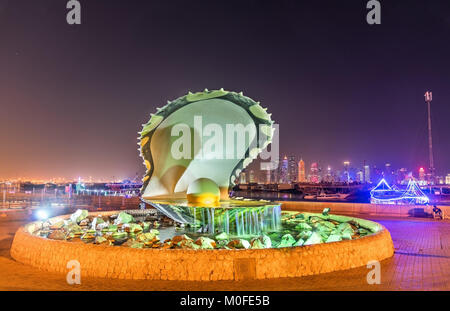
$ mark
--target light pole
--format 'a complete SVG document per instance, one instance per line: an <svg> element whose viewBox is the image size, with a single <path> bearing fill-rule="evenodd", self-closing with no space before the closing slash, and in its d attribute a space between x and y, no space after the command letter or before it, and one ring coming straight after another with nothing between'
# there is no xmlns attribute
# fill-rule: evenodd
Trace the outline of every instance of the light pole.
<svg viewBox="0 0 450 311"><path fill-rule="evenodd" d="M430 176L431 182L434 182L434 163L432 147L432 137L431 116L431 110L432 92L428 91L427 91L424 96L425 96L425 102L427 103L428 119L428 139L429 159L429 163L430 167L429 168L430 172Z"/></svg>

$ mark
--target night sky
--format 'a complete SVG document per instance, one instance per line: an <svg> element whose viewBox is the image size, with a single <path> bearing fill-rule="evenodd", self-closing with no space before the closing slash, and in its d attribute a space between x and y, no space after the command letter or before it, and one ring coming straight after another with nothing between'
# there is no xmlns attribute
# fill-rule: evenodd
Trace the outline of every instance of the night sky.
<svg viewBox="0 0 450 311"><path fill-rule="evenodd" d="M137 133L157 107L190 91L222 88L240 92L260 102L273 113L272 118L280 125L281 153L302 156L308 166L313 160L337 169L348 159L353 167L361 167L364 160L369 164L381 166L389 161L394 168L405 167L415 171L421 166L428 168L425 91L433 91L432 106L436 170L441 176L450 172L450 1L381 1L381 25L367 25L366 0L302 1L298 0L248 1L194 1L80 0L82 8L81 25L67 25L65 0L0 0L0 177L86 177L125 178L144 171L137 149Z"/></svg>

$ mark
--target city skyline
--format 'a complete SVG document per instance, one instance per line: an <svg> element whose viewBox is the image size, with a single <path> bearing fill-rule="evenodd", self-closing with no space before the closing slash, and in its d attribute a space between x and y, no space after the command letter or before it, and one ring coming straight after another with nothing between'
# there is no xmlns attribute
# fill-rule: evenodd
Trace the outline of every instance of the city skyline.
<svg viewBox="0 0 450 311"><path fill-rule="evenodd" d="M306 161L302 156L285 154L273 163L278 163L278 167L270 171L260 170L259 161L252 162L242 173L246 182L240 181L240 183L247 183L245 176L247 172L251 172L254 182L259 183L284 183L309 182L315 183L324 182L348 182L377 183L384 178L394 183L405 182L412 177L422 182L428 182L432 179L430 175L430 170L420 166L416 169L403 166L393 166L389 161L382 164L372 164L365 161L361 163L354 163L350 161L342 161L340 166L338 165L333 167L317 160ZM436 184L450 184L450 173L439 175L434 175ZM293 164L290 163L295 163L295 170Z"/></svg>
<svg viewBox="0 0 450 311"><path fill-rule="evenodd" d="M129 178L145 170L136 147L138 132L156 108L190 91L223 88L243 93L263 103L280 127L280 150L287 154L301 154L308 162L316 159L334 168L347 159L352 163L391 163L394 167L428 168L425 91L433 91L432 113L434 158L437 175L444 176L450 172L450 144L447 136L450 131L450 82L448 74L450 70L450 23L446 14L449 10L447 3L413 3L407 2L383 3L383 20L381 25L368 25L365 20L366 10L364 3L355 1L318 3L230 1L226 5L204 1L177 4L179 23L172 23L174 4L113 1L83 3L83 24L72 27L67 25L65 4L57 1L8 1L0 4L0 69L0 140L5 147L0 154L0 178L39 178L91 176L95 178ZM204 19L186 20L190 15L202 15ZM226 43L217 45L218 37ZM339 17L331 13L339 10ZM213 18L208 12L216 12Z"/></svg>

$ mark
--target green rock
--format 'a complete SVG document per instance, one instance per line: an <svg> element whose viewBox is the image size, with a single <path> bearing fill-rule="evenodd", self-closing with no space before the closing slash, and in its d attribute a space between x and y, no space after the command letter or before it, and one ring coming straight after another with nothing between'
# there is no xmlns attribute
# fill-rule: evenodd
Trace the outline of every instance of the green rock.
<svg viewBox="0 0 450 311"><path fill-rule="evenodd" d="M66 227L64 227L67 232L73 233L77 233L82 232L82 228L75 223L70 223L66 225L64 226Z"/></svg>
<svg viewBox="0 0 450 311"><path fill-rule="evenodd" d="M142 248L144 247L144 243L137 241L133 239L131 239L127 240L124 244L124 245L129 247L132 248Z"/></svg>
<svg viewBox="0 0 450 311"><path fill-rule="evenodd" d="M264 249L265 247L262 241L258 238L255 238L251 240L250 245L251 243L251 248L254 249Z"/></svg>
<svg viewBox="0 0 450 311"><path fill-rule="evenodd" d="M136 239L139 241L144 242L152 240L155 238L159 239L158 236L158 234L156 234L153 232L148 232L146 233L141 233L136 235Z"/></svg>
<svg viewBox="0 0 450 311"><path fill-rule="evenodd" d="M299 231L304 230L311 230L312 228L309 224L305 223L298 223L300 224L296 225L295 229Z"/></svg>
<svg viewBox="0 0 450 311"><path fill-rule="evenodd" d="M242 249L247 249L251 247L250 243L246 240L242 239L237 239L230 241L227 245L227 247L231 248Z"/></svg>
<svg viewBox="0 0 450 311"><path fill-rule="evenodd" d="M285 234L281 239L280 243L276 246L279 248L286 247L290 247L296 242L294 238L293 238L291 234Z"/></svg>
<svg viewBox="0 0 450 311"><path fill-rule="evenodd" d="M240 241L242 248L249 249L251 247L249 241L242 239Z"/></svg>
<svg viewBox="0 0 450 311"><path fill-rule="evenodd" d="M322 242L322 238L321 237L317 232L313 232L309 238L307 239L303 245L309 245L318 244Z"/></svg>
<svg viewBox="0 0 450 311"><path fill-rule="evenodd" d="M358 232L361 236L369 234L369 231L368 230L363 228L360 228L359 227Z"/></svg>
<svg viewBox="0 0 450 311"><path fill-rule="evenodd" d="M118 216L115 221L115 224L126 224L134 221L134 220L133 216L128 214L124 212L120 212Z"/></svg>
<svg viewBox="0 0 450 311"><path fill-rule="evenodd" d="M144 232L148 232L150 228L150 223L146 222L142 222L142 227Z"/></svg>
<svg viewBox="0 0 450 311"><path fill-rule="evenodd" d="M106 228L102 229L102 232L116 232L118 229L117 225L112 225L112 224L110 225Z"/></svg>
<svg viewBox="0 0 450 311"><path fill-rule="evenodd" d="M183 249L200 249L200 246L195 243L192 239L188 237L188 239L185 239L178 243L179 246Z"/></svg>
<svg viewBox="0 0 450 311"><path fill-rule="evenodd" d="M91 242L95 240L95 235L91 233L87 232L83 234L80 238L82 241L87 242Z"/></svg>
<svg viewBox="0 0 450 311"><path fill-rule="evenodd" d="M250 243L252 249L261 249L270 248L272 247L272 243L270 238L268 236L264 235L260 236L260 237L252 239Z"/></svg>
<svg viewBox="0 0 450 311"><path fill-rule="evenodd" d="M300 219L304 220L305 219L305 215L301 213L299 215L298 213L295 217L296 219Z"/></svg>
<svg viewBox="0 0 450 311"><path fill-rule="evenodd" d="M74 223L78 224L80 222L84 219L88 217L88 210L85 210L77 209L77 211L73 213L70 217L70 220Z"/></svg>
<svg viewBox="0 0 450 311"><path fill-rule="evenodd" d="M226 245L230 242L227 240L218 240L216 246L219 248L229 248Z"/></svg>
<svg viewBox="0 0 450 311"><path fill-rule="evenodd" d="M155 229L152 229L148 232L155 235L156 236L158 236L160 234L159 230Z"/></svg>
<svg viewBox="0 0 450 311"><path fill-rule="evenodd" d="M215 241L207 237L200 237L195 241L195 245L196 244L200 246L200 249L214 249L215 243Z"/></svg>
<svg viewBox="0 0 450 311"><path fill-rule="evenodd" d="M333 223L328 221L321 221L320 224L330 229L333 229L337 226Z"/></svg>
<svg viewBox="0 0 450 311"><path fill-rule="evenodd" d="M108 243L109 241L107 239L102 236L96 236L94 242L96 244L110 244Z"/></svg>
<svg viewBox="0 0 450 311"><path fill-rule="evenodd" d="M128 223L123 226L123 229L129 228L129 232L132 233L139 233L143 231L143 228L138 224L132 223Z"/></svg>
<svg viewBox="0 0 450 311"><path fill-rule="evenodd" d="M100 217L95 217L92 222L91 224L91 228L95 230L96 228L97 230L97 225L105 223L105 221Z"/></svg>
<svg viewBox="0 0 450 311"><path fill-rule="evenodd" d="M310 216L309 218L309 222L311 223L315 223L323 220L322 219L322 218L315 216Z"/></svg>
<svg viewBox="0 0 450 311"><path fill-rule="evenodd" d="M336 229L340 232L345 233L349 233L347 234L353 235L354 233L354 231L350 224L346 223L342 223L338 225Z"/></svg>
<svg viewBox="0 0 450 311"><path fill-rule="evenodd" d="M223 232L221 233L216 236L215 235L215 239L219 241L224 240L228 240L229 238L228 234L225 232Z"/></svg>
<svg viewBox="0 0 450 311"><path fill-rule="evenodd" d="M330 209L331 208L324 208L322 212L322 215L327 216L329 215Z"/></svg>
<svg viewBox="0 0 450 311"><path fill-rule="evenodd" d="M64 231L62 230L54 230L56 231L52 231L48 236L49 239L60 240L64 240L66 239L66 235Z"/></svg>
<svg viewBox="0 0 450 311"><path fill-rule="evenodd" d="M302 239L299 239L298 241L293 244L293 246L301 246L306 242Z"/></svg>
<svg viewBox="0 0 450 311"><path fill-rule="evenodd" d="M115 232L112 234L112 238L116 240L120 240L123 239L128 238L128 234L125 232Z"/></svg>
<svg viewBox="0 0 450 311"><path fill-rule="evenodd" d="M261 238L265 248L271 248L272 246L272 242L269 236L265 235L262 235L260 238L260 240Z"/></svg>
<svg viewBox="0 0 450 311"><path fill-rule="evenodd" d="M332 234L326 239L326 243L333 242L341 241L342 239L340 235L336 234Z"/></svg>
<svg viewBox="0 0 450 311"><path fill-rule="evenodd" d="M353 235L349 232L343 232L342 235L342 239L347 240L351 240L351 236Z"/></svg>
<svg viewBox="0 0 450 311"><path fill-rule="evenodd" d="M63 227L64 227L65 223L65 221L63 220L61 220L51 225L52 229L57 228L55 229L59 229Z"/></svg>
<svg viewBox="0 0 450 311"><path fill-rule="evenodd" d="M311 236L313 232L309 230L307 231L302 231L299 235L299 236L301 239L306 240Z"/></svg>

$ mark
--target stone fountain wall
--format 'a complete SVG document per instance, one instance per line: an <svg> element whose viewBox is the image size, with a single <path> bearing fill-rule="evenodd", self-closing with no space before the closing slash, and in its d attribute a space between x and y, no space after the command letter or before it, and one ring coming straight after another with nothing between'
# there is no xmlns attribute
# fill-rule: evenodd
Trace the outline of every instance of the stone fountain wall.
<svg viewBox="0 0 450 311"><path fill-rule="evenodd" d="M31 234L40 223L32 223L18 229L16 233L11 250L11 256L17 261L51 272L68 273L67 263L71 260L77 260L80 264L82 277L118 278L123 279L178 280L204 281L225 280L260 279L287 277L298 277L364 266L370 261L375 260L380 261L393 256L394 249L390 233L384 227L377 233L357 239L306 246L274 249L236 250L219 249L215 250L149 249L135 249L126 247L97 245L46 239Z"/></svg>

